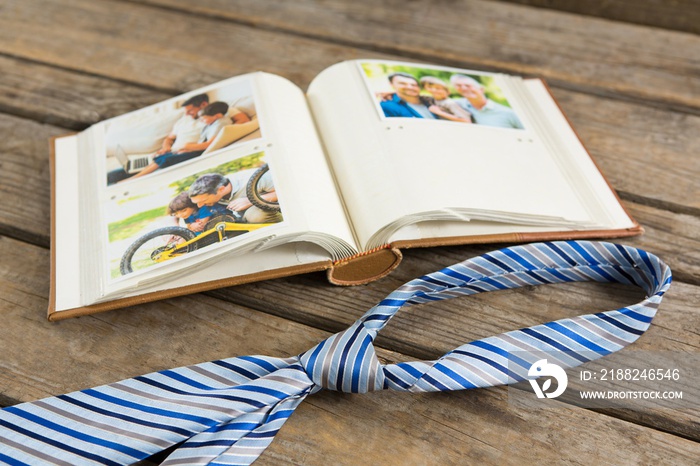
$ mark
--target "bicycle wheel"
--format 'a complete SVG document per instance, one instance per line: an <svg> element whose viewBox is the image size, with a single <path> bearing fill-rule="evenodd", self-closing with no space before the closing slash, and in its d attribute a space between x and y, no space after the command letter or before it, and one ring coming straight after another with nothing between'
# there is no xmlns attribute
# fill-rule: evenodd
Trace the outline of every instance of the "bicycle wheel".
<svg viewBox="0 0 700 466"><path fill-rule="evenodd" d="M186 228L175 226L171 226L154 230L142 236L132 243L123 255L120 264L120 270L123 276L135 271L142 270L160 262L161 256L163 252L177 248L177 251L173 255L181 255L193 251L197 249L197 243L194 242L185 246L178 246L196 237L195 234Z"/></svg>
<svg viewBox="0 0 700 466"><path fill-rule="evenodd" d="M246 193L247 197L253 205L267 212L278 212L281 210L278 201L271 202L264 199L261 194L258 185L260 180L265 173L269 171L269 167L267 163L256 170L248 181L246 188Z"/></svg>

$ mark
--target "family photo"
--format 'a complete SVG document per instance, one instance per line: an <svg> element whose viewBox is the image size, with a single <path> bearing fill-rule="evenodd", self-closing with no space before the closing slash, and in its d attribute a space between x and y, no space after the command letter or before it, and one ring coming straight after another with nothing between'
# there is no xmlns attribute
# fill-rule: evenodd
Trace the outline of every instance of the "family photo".
<svg viewBox="0 0 700 466"><path fill-rule="evenodd" d="M435 67L428 68L388 62L362 62L361 67L369 90L378 105L380 116L384 118L415 118L456 122L506 128L523 129L522 122L510 105L501 89L490 75Z"/></svg>
<svg viewBox="0 0 700 466"><path fill-rule="evenodd" d="M183 255L209 245L216 244L279 223L283 220L271 171L264 161L264 153L260 152L245 156L178 180L165 186L153 188L149 192L134 194L126 199L113 199L109 209L108 233L110 273L112 279L135 272Z"/></svg>
<svg viewBox="0 0 700 466"><path fill-rule="evenodd" d="M227 80L206 89L191 93L180 99L167 101L128 115L114 119L105 125L106 180L107 186L147 176L160 170L191 160L207 156L233 144L260 138L261 134L250 78Z"/></svg>

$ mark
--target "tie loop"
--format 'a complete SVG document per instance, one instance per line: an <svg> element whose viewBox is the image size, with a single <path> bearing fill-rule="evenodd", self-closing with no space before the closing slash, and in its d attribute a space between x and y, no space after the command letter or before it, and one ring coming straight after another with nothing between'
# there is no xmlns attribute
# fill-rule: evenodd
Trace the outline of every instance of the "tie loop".
<svg viewBox="0 0 700 466"><path fill-rule="evenodd" d="M671 281L671 269L654 256L638 249L609 243L571 241L529 244L491 252L408 282L393 292L365 314L347 330L334 335L300 356L300 361L315 384L326 389L355 393L359 393L386 388L403 391L440 391L492 386L518 382L528 378L528 370L542 352L553 353L552 360L564 368L574 367L618 350L635 340L648 328L660 300ZM525 329L521 329L463 345L434 361L419 361L383 366L379 363L372 343L378 333L403 306L430 302L491 291L573 281L613 282L639 286L651 296L640 303L623 309L556 321Z"/></svg>
<svg viewBox="0 0 700 466"><path fill-rule="evenodd" d="M130 464L176 446L164 465L246 465L252 463L272 441L276 433L305 397L324 388L357 394L384 388L416 392L453 390L492 386L524 380L542 352L547 352L558 366L567 369L616 351L633 342L646 331L671 281L671 269L655 256L639 249L607 243L569 241L518 246L491 252L408 282L387 296L348 329L334 335L297 357L242 356L159 372L79 392L13 406L0 411L0 462L15 464ZM646 289L647 296L642 302L616 310L573 317L513 331L467 343L435 360L380 365L373 344L376 335L404 305L418 304L489 291L552 283L592 281L632 284Z"/></svg>

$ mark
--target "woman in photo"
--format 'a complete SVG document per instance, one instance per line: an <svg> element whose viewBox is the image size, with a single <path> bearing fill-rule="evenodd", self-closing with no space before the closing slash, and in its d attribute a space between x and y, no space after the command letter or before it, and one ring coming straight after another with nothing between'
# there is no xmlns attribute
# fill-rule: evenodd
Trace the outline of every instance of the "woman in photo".
<svg viewBox="0 0 700 466"><path fill-rule="evenodd" d="M472 123L472 117L470 113L465 110L449 97L449 89L446 83L440 79L432 76L424 76L419 81L421 88L429 93L432 97L422 95L421 99L433 114L442 119L466 123Z"/></svg>

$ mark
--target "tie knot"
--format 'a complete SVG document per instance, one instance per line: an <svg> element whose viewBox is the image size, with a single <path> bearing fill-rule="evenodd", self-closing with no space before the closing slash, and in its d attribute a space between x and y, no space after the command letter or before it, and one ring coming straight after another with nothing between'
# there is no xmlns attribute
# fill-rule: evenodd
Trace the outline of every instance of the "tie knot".
<svg viewBox="0 0 700 466"><path fill-rule="evenodd" d="M384 376L381 365L377 358L373 344L374 334L366 328L364 322L358 321L345 331L335 334L299 356L300 361L311 380L318 386L326 389L351 393L364 393L384 388Z"/></svg>

